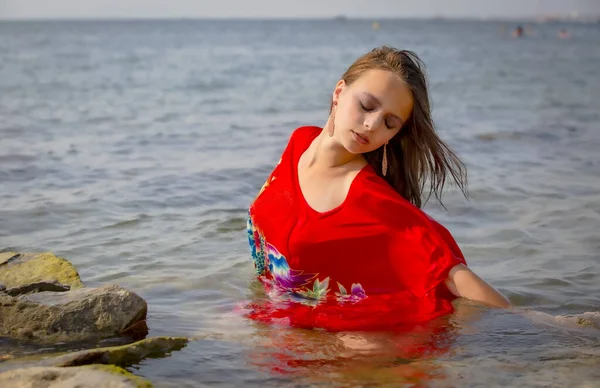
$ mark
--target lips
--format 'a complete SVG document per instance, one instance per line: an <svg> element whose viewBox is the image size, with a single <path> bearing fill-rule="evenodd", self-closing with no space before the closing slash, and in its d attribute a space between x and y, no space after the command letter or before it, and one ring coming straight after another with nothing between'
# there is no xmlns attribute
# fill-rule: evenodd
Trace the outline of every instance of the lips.
<svg viewBox="0 0 600 388"><path fill-rule="evenodd" d="M352 132L355 138L359 143L364 144L369 144L369 142L370 142L368 138L353 131Z"/></svg>

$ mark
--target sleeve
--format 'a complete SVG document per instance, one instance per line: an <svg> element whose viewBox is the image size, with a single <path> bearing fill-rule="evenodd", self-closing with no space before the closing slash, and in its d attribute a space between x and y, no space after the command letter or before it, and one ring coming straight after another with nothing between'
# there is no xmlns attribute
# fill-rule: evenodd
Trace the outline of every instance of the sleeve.
<svg viewBox="0 0 600 388"><path fill-rule="evenodd" d="M308 135L309 127L299 127L293 131L289 137L287 144L285 148L273 170L269 177L270 178L284 158L293 158L292 154L297 147L299 143L303 142Z"/></svg>
<svg viewBox="0 0 600 388"><path fill-rule="evenodd" d="M432 223L435 230L449 247L454 255L462 264L467 265L465 258L457 243L449 231L442 225L435 220L430 217L430 222Z"/></svg>
<svg viewBox="0 0 600 388"><path fill-rule="evenodd" d="M313 139L314 139L320 130L318 127L310 127L306 126L304 127L300 127L294 130L290 136L287 145L282 154L269 178L271 178L279 165L284 159L288 160L294 158L294 154L300 150L300 149L305 150Z"/></svg>
<svg viewBox="0 0 600 388"><path fill-rule="evenodd" d="M293 158L293 153L295 148L297 148L299 142L301 142L306 138L307 132L311 129L308 127L301 127L294 130L290 136L287 144L284 150L279 159L272 170L267 177L264 183L260 189L252 202L253 204L263 192L270 184L277 177L278 169L284 159ZM284 165L287 163L283 163Z"/></svg>
<svg viewBox="0 0 600 388"><path fill-rule="evenodd" d="M392 231L390 245L390 260L392 260L396 276L404 288L418 297L422 297L441 284L447 277L450 270L458 264L465 264L464 258L455 241L447 230L441 224L416 214L407 214L401 218L403 225L397 225ZM420 212L415 209L412 213Z"/></svg>

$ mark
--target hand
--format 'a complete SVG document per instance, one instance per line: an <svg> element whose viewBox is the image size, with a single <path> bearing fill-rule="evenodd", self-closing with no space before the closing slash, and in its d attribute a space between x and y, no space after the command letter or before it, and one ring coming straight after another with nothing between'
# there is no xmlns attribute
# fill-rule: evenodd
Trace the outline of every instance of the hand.
<svg viewBox="0 0 600 388"><path fill-rule="evenodd" d="M572 329L591 328L600 329L600 312L585 312L580 314L570 315L560 315L556 316L542 312L533 310L513 309L513 311L522 315L529 319L532 323L563 329Z"/></svg>

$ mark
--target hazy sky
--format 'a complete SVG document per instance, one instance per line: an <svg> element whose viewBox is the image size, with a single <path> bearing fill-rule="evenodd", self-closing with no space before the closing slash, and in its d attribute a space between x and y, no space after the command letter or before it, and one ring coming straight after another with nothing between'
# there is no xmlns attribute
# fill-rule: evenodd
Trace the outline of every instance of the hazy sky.
<svg viewBox="0 0 600 388"><path fill-rule="evenodd" d="M329 17L339 15L345 15L351 17L430 17L434 16L455 17L534 17L546 14L569 14L575 11L584 16L600 16L600 0L0 0L0 19L41 18L161 18L184 17L196 18L285 17Z"/></svg>

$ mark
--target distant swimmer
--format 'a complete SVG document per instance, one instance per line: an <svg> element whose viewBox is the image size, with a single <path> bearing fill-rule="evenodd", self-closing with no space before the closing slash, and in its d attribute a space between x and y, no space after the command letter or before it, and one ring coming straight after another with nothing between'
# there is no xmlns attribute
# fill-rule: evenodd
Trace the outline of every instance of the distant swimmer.
<svg viewBox="0 0 600 388"><path fill-rule="evenodd" d="M515 38L522 37L524 33L524 30L522 26L520 25L512 32L512 36Z"/></svg>
<svg viewBox="0 0 600 388"><path fill-rule="evenodd" d="M570 37L570 33L564 28L560 30L557 35L559 39L569 39Z"/></svg>

